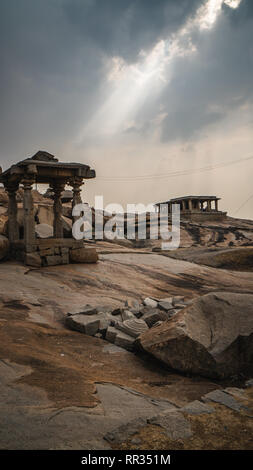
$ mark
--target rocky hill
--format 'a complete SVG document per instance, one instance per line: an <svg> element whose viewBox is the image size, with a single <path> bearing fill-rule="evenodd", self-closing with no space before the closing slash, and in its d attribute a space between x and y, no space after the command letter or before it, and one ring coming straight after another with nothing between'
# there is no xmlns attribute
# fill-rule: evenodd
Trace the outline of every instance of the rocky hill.
<svg viewBox="0 0 253 470"><path fill-rule="evenodd" d="M134 241L96 241L99 258L98 264L75 264L29 268L14 260L8 260L6 251L0 264L0 390L2 398L0 413L0 445L2 449L88 449L133 448L148 449L184 448L237 449L252 448L252 415L253 399L250 379L253 375L252 365L252 307L253 277L251 257L253 230L253 222L229 218L221 224L190 224L182 222L182 247L174 252L159 251L160 240ZM52 201L33 191L36 224L52 224ZM6 233L7 209L8 200L4 192L0 191L0 214L2 233ZM71 229L71 205L64 202L64 215ZM22 231L22 191L19 206L20 231ZM3 254L6 238L3 234L0 241ZM224 375L226 362L231 369ZM182 344L186 345L185 358L182 352Z"/></svg>

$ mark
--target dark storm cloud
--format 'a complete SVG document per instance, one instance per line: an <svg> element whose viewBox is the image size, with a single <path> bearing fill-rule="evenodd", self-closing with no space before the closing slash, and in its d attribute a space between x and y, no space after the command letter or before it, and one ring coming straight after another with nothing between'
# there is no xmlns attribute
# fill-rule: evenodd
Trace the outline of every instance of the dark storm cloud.
<svg viewBox="0 0 253 470"><path fill-rule="evenodd" d="M252 102L253 92L252 82L253 72L253 44L252 40L253 22L253 0L243 0L239 8L234 10L224 5L223 11L214 28L207 32L195 32L194 42L197 46L197 53L187 58L179 59L174 66L172 81L164 92L161 100L168 114L163 123L162 137L164 141L179 139L184 140L194 140L207 126L220 120L244 104Z"/></svg>
<svg viewBox="0 0 253 470"><path fill-rule="evenodd" d="M204 1L202 0L1 0L0 5L0 58L2 67L0 76L1 164L6 165L42 147L57 153L57 149L71 142L102 103L106 81L105 59L117 55L123 57L126 62L136 61L141 49L149 50L160 38L169 38L172 33L177 31ZM242 0L240 7L234 10L224 6L224 12L213 31L199 33L195 30L193 40L197 45L198 53L178 60L174 63L172 79L159 100L150 96L145 107L139 110L140 121L135 132L145 135L145 127L150 128L161 105L168 114L163 123L162 137L164 141L178 139L192 139L202 129L226 115L230 110L251 99L252 87L252 0Z"/></svg>
<svg viewBox="0 0 253 470"><path fill-rule="evenodd" d="M3 0L0 3L0 54L2 69L0 78L1 162L13 161L24 156L24 152L33 152L39 147L49 148L53 151L65 141L70 141L99 105L105 78L104 57L119 54L129 61L135 59L142 48L147 48L166 32L174 31L196 7L200 0L159 0L153 1L143 0Z"/></svg>
<svg viewBox="0 0 253 470"><path fill-rule="evenodd" d="M82 35L86 38L92 39L101 49L109 55L117 55L122 57L128 61L135 61L141 49L148 49L161 38L166 37L170 34L178 29L204 0L85 0L66 0L64 10L66 15L75 28L78 28Z"/></svg>

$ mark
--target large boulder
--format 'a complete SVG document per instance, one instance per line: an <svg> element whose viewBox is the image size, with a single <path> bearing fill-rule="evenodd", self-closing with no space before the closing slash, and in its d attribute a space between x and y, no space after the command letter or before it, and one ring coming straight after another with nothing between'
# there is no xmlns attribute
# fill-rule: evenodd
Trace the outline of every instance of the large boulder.
<svg viewBox="0 0 253 470"><path fill-rule="evenodd" d="M37 238L52 238L54 233L53 228L52 226L45 223L43 223L35 225L35 233Z"/></svg>
<svg viewBox="0 0 253 470"><path fill-rule="evenodd" d="M0 204L6 207L8 206L8 199L9 201L8 195L4 188L2 187L0 187Z"/></svg>
<svg viewBox="0 0 253 470"><path fill-rule="evenodd" d="M9 251L9 239L2 235L0 235L0 260L1 260L7 256Z"/></svg>
<svg viewBox="0 0 253 470"><path fill-rule="evenodd" d="M40 205L38 206L38 210L36 216L37 222L40 224L46 224L52 226L53 226L54 222L54 215L53 206L47 205L43 204L45 205Z"/></svg>
<svg viewBox="0 0 253 470"><path fill-rule="evenodd" d="M253 295L224 292L209 293L201 297L156 328L152 328L143 334L138 340L142 348L170 367L179 371L214 378L223 378L243 374L247 375L253 373Z"/></svg>

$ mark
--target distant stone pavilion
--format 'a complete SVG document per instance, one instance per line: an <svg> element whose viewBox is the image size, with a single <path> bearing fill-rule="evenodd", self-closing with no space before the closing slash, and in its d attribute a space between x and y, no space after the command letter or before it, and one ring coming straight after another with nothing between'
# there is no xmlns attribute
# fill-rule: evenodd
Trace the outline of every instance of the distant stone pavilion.
<svg viewBox="0 0 253 470"><path fill-rule="evenodd" d="M162 205L168 206L168 213L171 214L173 204L180 204L180 214L182 218L198 221L213 220L220 220L226 217L227 213L219 210L218 205L219 198L215 196L184 196L171 199L167 201L155 204L156 211L162 214L164 209Z"/></svg>
<svg viewBox="0 0 253 470"><path fill-rule="evenodd" d="M19 162L0 174L0 181L3 185L9 196L8 214L8 235L11 247L11 253L13 257L20 259L26 264L36 266L43 265L68 264L72 250L83 248L83 241L77 241L73 238L65 239L63 237L62 201L61 196L66 184L72 188L72 206L82 202L80 194L82 185L85 179L91 179L96 177L95 171L85 164L60 162L54 156L44 151L39 151L32 157ZM37 239L35 233L35 223L32 193L33 184L48 184L50 192L53 194L54 228L53 238L47 239ZM20 239L17 217L17 200L16 195L20 185L24 191L23 201L24 217L24 231L22 239Z"/></svg>

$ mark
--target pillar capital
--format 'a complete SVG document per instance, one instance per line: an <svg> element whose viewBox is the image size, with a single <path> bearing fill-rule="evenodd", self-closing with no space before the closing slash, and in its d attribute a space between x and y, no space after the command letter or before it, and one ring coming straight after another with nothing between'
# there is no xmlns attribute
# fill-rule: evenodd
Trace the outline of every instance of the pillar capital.
<svg viewBox="0 0 253 470"><path fill-rule="evenodd" d="M10 195L11 194L15 194L15 196L18 189L19 189L19 185L18 184L14 184L12 184L8 183L4 184L5 191Z"/></svg>
<svg viewBox="0 0 253 470"><path fill-rule="evenodd" d="M72 178L70 182L69 182L73 190L72 209L78 204L82 204L81 193L81 187L83 184L83 178L77 177L73 177L75 178ZM77 217L73 216L72 217L72 221L73 225L74 223L77 219Z"/></svg>
<svg viewBox="0 0 253 470"><path fill-rule="evenodd" d="M34 175L25 175L22 179L22 181L21 182L24 188L24 190L32 190L32 186L35 182L35 178Z"/></svg>
<svg viewBox="0 0 253 470"><path fill-rule="evenodd" d="M65 183L63 182L55 182L50 185L50 189L52 190L54 194L57 198L61 196L61 194L63 191L65 187Z"/></svg>
<svg viewBox="0 0 253 470"><path fill-rule="evenodd" d="M81 187L83 184L83 178L78 177L74 177L70 182L70 184L73 190L73 206L77 204L82 202L81 199L80 192L81 194Z"/></svg>

